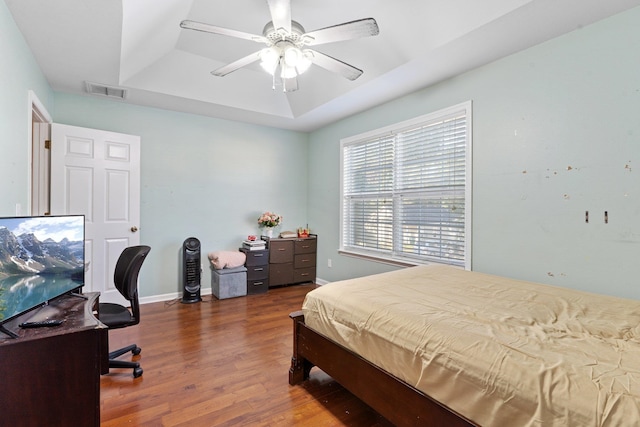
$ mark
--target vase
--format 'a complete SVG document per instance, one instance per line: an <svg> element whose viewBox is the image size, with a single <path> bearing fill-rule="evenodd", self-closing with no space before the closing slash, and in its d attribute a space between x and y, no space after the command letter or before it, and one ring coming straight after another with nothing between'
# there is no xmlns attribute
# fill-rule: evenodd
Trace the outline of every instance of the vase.
<svg viewBox="0 0 640 427"><path fill-rule="evenodd" d="M265 227L265 235L270 238L274 237L273 236L273 227Z"/></svg>

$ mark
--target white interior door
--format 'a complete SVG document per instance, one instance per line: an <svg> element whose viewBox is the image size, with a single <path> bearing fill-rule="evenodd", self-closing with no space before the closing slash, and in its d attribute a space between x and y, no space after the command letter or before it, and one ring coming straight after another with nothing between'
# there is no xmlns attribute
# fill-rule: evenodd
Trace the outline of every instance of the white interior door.
<svg viewBox="0 0 640 427"><path fill-rule="evenodd" d="M136 136L58 124L51 124L51 214L85 214L85 254L88 265L85 275L85 291L101 292L100 302L125 302L113 284L113 277L116 261L124 248L139 244L140 194L140 138Z"/></svg>

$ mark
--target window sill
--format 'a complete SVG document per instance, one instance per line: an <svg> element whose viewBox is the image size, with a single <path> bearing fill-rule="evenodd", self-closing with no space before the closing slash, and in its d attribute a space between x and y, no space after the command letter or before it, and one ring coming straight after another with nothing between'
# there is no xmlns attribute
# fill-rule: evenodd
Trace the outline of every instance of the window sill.
<svg viewBox="0 0 640 427"><path fill-rule="evenodd" d="M418 265L424 265L431 264L428 262L412 262L407 260L403 260L388 258L356 252L345 250L340 248L338 251L339 254L351 257L365 260L375 262L396 266L405 267L410 267Z"/></svg>
<svg viewBox="0 0 640 427"><path fill-rule="evenodd" d="M400 267L411 267L421 265L427 265L436 264L449 265L452 267L465 270L468 268L461 266L433 261L423 261L403 259L385 258L385 257L342 249L338 249L338 254L363 260L385 264Z"/></svg>

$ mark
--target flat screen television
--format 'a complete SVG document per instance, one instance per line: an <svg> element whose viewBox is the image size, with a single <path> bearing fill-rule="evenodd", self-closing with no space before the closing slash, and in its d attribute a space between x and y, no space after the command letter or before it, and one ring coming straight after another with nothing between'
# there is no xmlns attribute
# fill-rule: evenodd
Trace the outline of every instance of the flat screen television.
<svg viewBox="0 0 640 427"><path fill-rule="evenodd" d="M6 322L37 307L47 304L52 300L66 294L79 291L84 285L85 235L85 219L83 215L8 217L0 218L0 331L15 338L17 335L4 327Z"/></svg>

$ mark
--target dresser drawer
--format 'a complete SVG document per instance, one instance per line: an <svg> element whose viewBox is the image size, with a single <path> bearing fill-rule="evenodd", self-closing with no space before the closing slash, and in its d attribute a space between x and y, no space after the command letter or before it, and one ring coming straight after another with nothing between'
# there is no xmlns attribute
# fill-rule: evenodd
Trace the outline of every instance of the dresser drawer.
<svg viewBox="0 0 640 427"><path fill-rule="evenodd" d="M269 286L274 286L294 283L294 274L293 263L289 263L275 264L271 263L269 269Z"/></svg>
<svg viewBox="0 0 640 427"><path fill-rule="evenodd" d="M269 279L263 279L259 280L247 280L247 295L266 293L268 291L269 283Z"/></svg>
<svg viewBox="0 0 640 427"><path fill-rule="evenodd" d="M256 280L268 279L269 265L262 265L258 266L247 266L247 281Z"/></svg>
<svg viewBox="0 0 640 427"><path fill-rule="evenodd" d="M308 282L315 282L316 276L316 269L314 266L309 268L297 269L293 271L293 283Z"/></svg>
<svg viewBox="0 0 640 427"><path fill-rule="evenodd" d="M242 251L246 254L246 258L245 267L255 266L266 265L269 263L269 251L265 249L266 250L258 250L254 251L244 250Z"/></svg>
<svg viewBox="0 0 640 427"><path fill-rule="evenodd" d="M315 254L317 247L317 239L313 238L309 238L305 239L299 239L295 241L295 254L311 253Z"/></svg>
<svg viewBox="0 0 640 427"><path fill-rule="evenodd" d="M310 253L308 254L299 254L301 255L296 254L294 258L294 269L313 267L317 266L316 265L316 253Z"/></svg>
<svg viewBox="0 0 640 427"><path fill-rule="evenodd" d="M269 245L270 257L270 261L272 264L285 263L292 263L294 259L294 242L291 240L270 240Z"/></svg>

